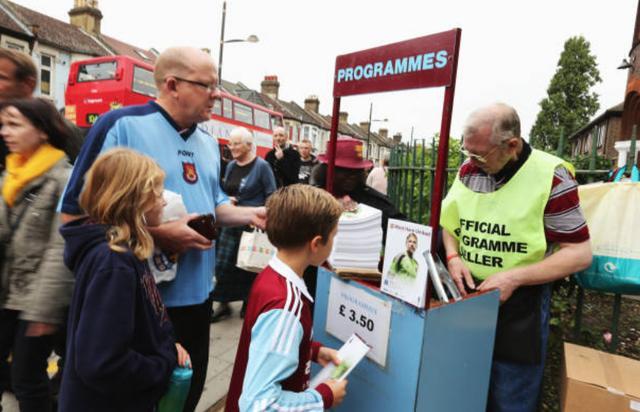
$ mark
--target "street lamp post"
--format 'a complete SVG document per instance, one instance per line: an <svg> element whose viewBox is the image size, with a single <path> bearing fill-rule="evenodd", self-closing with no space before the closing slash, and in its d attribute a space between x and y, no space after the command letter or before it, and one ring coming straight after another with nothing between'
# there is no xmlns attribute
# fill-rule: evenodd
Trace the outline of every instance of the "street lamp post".
<svg viewBox="0 0 640 412"><path fill-rule="evenodd" d="M222 81L222 72L223 52L225 43L231 43L244 42L255 43L259 41L258 37L252 34L245 39L237 39L225 40L225 33L226 11L226 1L223 1L221 31L219 51L218 68L218 75L219 83L223 82Z"/></svg>
<svg viewBox="0 0 640 412"><path fill-rule="evenodd" d="M372 103L370 103L370 109L368 126L367 133L367 156L370 160L371 159L371 155L370 151L371 149L370 142L370 138L371 126L372 122L387 122L388 120L387 118L381 119L372 119Z"/></svg>

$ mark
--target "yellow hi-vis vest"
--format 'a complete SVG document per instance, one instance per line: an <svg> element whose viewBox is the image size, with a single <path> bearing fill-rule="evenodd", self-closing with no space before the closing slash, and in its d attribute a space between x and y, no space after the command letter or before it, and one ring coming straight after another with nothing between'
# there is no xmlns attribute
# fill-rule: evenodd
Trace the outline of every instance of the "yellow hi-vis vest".
<svg viewBox="0 0 640 412"><path fill-rule="evenodd" d="M458 240L460 256L470 270L474 277L483 280L496 273L509 269L529 265L540 261L544 258L547 246L544 230L544 212L551 190L555 168L563 165L573 172L573 167L558 157L533 149L529 157L512 178L502 187L492 193L480 193L472 191L463 184L457 176L452 187L443 202L440 225Z"/></svg>

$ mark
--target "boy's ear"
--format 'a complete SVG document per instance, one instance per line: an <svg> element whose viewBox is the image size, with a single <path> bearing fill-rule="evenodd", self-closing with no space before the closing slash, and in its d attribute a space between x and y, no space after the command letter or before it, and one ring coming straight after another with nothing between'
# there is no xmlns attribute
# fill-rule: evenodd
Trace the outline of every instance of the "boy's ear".
<svg viewBox="0 0 640 412"><path fill-rule="evenodd" d="M311 252L316 252L319 248L320 246L324 245L322 236L318 235L317 235L311 239L310 244L309 242Z"/></svg>

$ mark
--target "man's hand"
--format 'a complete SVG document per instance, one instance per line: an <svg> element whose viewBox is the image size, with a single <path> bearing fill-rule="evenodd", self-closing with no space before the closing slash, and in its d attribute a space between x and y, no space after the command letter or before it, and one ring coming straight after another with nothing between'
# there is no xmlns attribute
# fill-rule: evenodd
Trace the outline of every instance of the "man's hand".
<svg viewBox="0 0 640 412"><path fill-rule="evenodd" d="M37 337L51 335L57 331L58 327L57 325L48 323L40 322L29 322L25 334L28 337Z"/></svg>
<svg viewBox="0 0 640 412"><path fill-rule="evenodd" d="M319 350L317 358L317 363L324 367L330 363L337 365L339 365L341 361L338 356L338 351L334 349L322 346Z"/></svg>
<svg viewBox="0 0 640 412"><path fill-rule="evenodd" d="M253 208L254 210L253 215L251 219L251 224L259 228L259 229L266 230L267 214L266 207L262 206L261 207L257 207Z"/></svg>
<svg viewBox="0 0 640 412"><path fill-rule="evenodd" d="M462 296L467 296L466 289L463 282L465 282L470 289L475 289L476 287L472 277L470 271L459 256L455 256L448 261L447 265L448 269L460 292Z"/></svg>
<svg viewBox="0 0 640 412"><path fill-rule="evenodd" d="M274 149L275 149L275 157L279 160L281 160L283 158L284 154L282 148L278 145L276 145Z"/></svg>
<svg viewBox="0 0 640 412"><path fill-rule="evenodd" d="M156 227L148 227L149 232L151 233L157 246L165 252L169 254L182 253L189 249L206 250L213 246L212 242L189 227L187 223L194 218L198 216L198 214L193 213L171 222L164 223Z"/></svg>
<svg viewBox="0 0 640 412"><path fill-rule="evenodd" d="M502 303L509 299L513 293L520 285L515 276L514 276L508 271L504 271L492 275L480 284L478 288L480 291L484 291L496 288L500 290L500 302Z"/></svg>
<svg viewBox="0 0 640 412"><path fill-rule="evenodd" d="M331 390L333 394L333 402L332 406L338 406L343 400L346 394L346 387L348 383L346 379L341 380L343 381L329 380L323 383L328 385Z"/></svg>

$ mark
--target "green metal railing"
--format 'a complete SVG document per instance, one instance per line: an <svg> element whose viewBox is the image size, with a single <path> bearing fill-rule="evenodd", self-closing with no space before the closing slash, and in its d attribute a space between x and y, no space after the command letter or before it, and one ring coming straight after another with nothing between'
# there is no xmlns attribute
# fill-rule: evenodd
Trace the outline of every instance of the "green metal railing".
<svg viewBox="0 0 640 412"><path fill-rule="evenodd" d="M436 159L437 147L434 139L428 147L425 139L413 141L409 144L400 144L392 149L388 168L389 196L394 205L412 221L423 224L429 224ZM592 182L606 179L611 171L607 169L596 169L597 151L597 133L592 133L591 150L588 169L576 169L576 177L581 181ZM459 151L460 146L456 140L450 143L449 162L445 175L446 182L445 195L450 187L459 167L465 159ZM614 300L611 331L613 337L608 349L615 353L618 343L618 329L621 310L621 296L616 294ZM584 300L584 290L576 284L577 292L577 299L574 326L574 337L578 338L581 330ZM635 161L635 153L637 130L635 125L632 132L630 152L627 161L626 171L630 172L631 166ZM557 153L558 157L564 157L564 134L561 130Z"/></svg>

